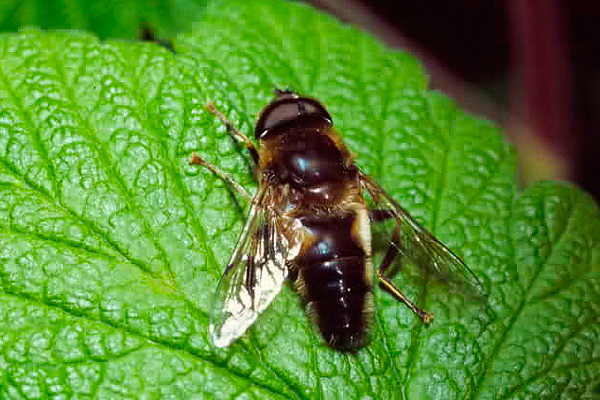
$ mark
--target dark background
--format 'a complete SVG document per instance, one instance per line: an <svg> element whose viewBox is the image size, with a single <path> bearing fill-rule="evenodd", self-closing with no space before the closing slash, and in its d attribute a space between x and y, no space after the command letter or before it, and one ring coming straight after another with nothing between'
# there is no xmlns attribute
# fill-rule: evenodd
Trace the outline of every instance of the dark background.
<svg viewBox="0 0 600 400"><path fill-rule="evenodd" d="M311 0L312 4L354 25L367 29L391 46L408 50L425 63L433 88L442 90L468 111L495 121L503 127L509 138L518 148L521 165L521 178L525 184L542 179L572 180L600 200L600 131L600 54L597 43L600 39L600 2L586 2L515 0L483 2L475 0L459 0L451 2L393 2L381 0Z"/></svg>

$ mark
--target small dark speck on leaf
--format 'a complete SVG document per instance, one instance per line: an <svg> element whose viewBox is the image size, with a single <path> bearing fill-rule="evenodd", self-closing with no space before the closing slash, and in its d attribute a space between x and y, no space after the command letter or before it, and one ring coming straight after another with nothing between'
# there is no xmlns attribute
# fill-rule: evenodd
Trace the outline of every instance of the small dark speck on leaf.
<svg viewBox="0 0 600 400"><path fill-rule="evenodd" d="M146 23L142 23L139 30L139 37L141 41L146 42L150 42L155 43L165 48L171 52L176 53L172 45L168 40L160 38L157 36L155 31Z"/></svg>

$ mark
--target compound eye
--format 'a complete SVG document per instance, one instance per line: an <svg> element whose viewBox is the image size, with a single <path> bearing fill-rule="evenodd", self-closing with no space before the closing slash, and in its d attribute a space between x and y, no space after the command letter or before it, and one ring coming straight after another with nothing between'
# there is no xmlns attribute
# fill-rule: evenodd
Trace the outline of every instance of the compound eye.
<svg viewBox="0 0 600 400"><path fill-rule="evenodd" d="M320 120L331 125L332 121L331 117L324 107L314 99L302 97L282 96L269 104L262 112L255 130L256 139L262 139L277 128L304 120Z"/></svg>

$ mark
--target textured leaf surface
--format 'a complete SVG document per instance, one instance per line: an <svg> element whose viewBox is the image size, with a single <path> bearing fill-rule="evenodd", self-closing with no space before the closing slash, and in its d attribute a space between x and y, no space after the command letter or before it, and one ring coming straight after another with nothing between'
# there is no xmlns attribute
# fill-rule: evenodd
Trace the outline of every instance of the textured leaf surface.
<svg viewBox="0 0 600 400"><path fill-rule="evenodd" d="M569 186L547 183L516 192L514 156L494 126L464 114L443 96L426 89L427 80L419 64L406 54L389 51L371 38L304 7L277 1L252 3L232 1L213 9L194 30L178 39L176 56L155 46L120 42L101 43L94 37L80 33L42 33L32 30L0 37L0 283L0 398L307 398L438 398L442 399L553 398L598 398L600 376L599 271L600 211L585 194ZM270 98L273 86L294 88L324 101L364 171L369 172L437 236L463 256L491 292L487 305L470 305L429 285L410 268L394 279L406 293L437 316L428 328L386 294L377 291L373 343L356 354L344 354L328 349L313 330L291 290L286 289L244 337L229 348L217 350L207 341L209 299L244 222L244 207L211 173L186 165L192 150L217 163L246 186L253 187L248 154L234 146L221 125L203 109L209 98L248 133L257 114Z"/></svg>

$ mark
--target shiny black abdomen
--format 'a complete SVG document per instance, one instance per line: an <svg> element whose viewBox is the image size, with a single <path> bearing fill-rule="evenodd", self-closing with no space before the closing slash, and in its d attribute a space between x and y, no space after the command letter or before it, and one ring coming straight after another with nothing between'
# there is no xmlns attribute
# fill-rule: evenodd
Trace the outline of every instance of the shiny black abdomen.
<svg viewBox="0 0 600 400"><path fill-rule="evenodd" d="M310 234L310 245L302 251L296 259L296 264L304 284L303 294L305 302L310 304L321 333L330 346L341 349L350 349L363 346L367 329L365 318L366 297L372 292L371 284L366 278L366 254L352 234L352 225L357 217L353 212L342 216L304 216L299 219Z"/></svg>

